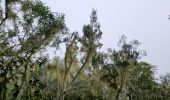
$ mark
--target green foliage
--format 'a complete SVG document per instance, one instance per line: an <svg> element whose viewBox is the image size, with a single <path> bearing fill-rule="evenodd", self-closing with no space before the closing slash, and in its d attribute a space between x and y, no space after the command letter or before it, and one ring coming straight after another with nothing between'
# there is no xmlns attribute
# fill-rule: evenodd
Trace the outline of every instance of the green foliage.
<svg viewBox="0 0 170 100"><path fill-rule="evenodd" d="M0 53L0 81L0 99L4 100L9 99L32 98L37 98L42 97L43 91L45 87L44 82L42 82L42 75L37 74L42 71L47 61L47 58L41 57L35 57L35 55L48 46L55 43L59 46L60 37L65 35L61 32L65 30L64 18L62 14L55 14L50 11L48 7L44 6L42 2L35 0L31 0L23 1L18 0L10 2L6 1L5 9L7 8L5 17L2 21L0 27L1 34L0 48L1 46ZM7 24L12 23L10 27ZM18 9L11 9L15 7Z"/></svg>
<svg viewBox="0 0 170 100"><path fill-rule="evenodd" d="M118 44L119 49L108 49L108 53L98 51L103 46L100 42L102 35L101 27L97 18L97 11L93 9L90 18L90 23L83 26L83 36L79 36L78 32L70 33L65 25L64 14L56 13L52 12L49 7L45 6L40 0L6 0L5 5L5 16L0 17L1 22L0 23L0 100L170 100L170 73L160 77L160 82L157 82L154 77L155 67L147 62L142 62L141 57L146 55L145 51L137 49L140 44L137 40L133 40L127 43L126 36L122 35ZM43 51L50 48L56 48L58 49L61 43L66 43L66 49L64 57L59 56L52 59L48 58L45 53L49 54L49 52Z"/></svg>

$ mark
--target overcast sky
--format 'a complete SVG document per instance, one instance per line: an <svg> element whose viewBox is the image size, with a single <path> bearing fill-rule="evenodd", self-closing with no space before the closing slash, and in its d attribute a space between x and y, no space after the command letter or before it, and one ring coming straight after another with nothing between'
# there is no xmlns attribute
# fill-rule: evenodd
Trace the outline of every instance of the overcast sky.
<svg viewBox="0 0 170 100"><path fill-rule="evenodd" d="M100 23L103 31L102 43L104 44L102 50L107 50L107 48L115 48L117 43L120 36L124 34L128 37L128 40L135 39L139 40L142 43L141 48L146 50L147 52L147 56L143 59L154 65L157 65L157 75L165 74L166 72L170 72L170 64L169 66L170 60L170 20L168 20L168 19L170 12L170 0L43 0L43 2L47 4L51 9L52 11L65 13L66 17L66 23L70 30L71 31L77 31L81 33L82 27L84 24L88 24L89 22L89 17L93 8L97 9L98 17Z"/></svg>

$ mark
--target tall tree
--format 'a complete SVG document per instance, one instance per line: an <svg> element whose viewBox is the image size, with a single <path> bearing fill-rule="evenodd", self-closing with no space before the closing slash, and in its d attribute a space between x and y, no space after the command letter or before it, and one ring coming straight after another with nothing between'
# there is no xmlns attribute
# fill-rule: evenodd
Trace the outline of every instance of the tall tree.
<svg viewBox="0 0 170 100"><path fill-rule="evenodd" d="M89 55L88 60L86 66L87 67L91 69L89 71L93 69L92 63L92 59L97 55L97 49L100 48L101 48L102 44L101 45L100 41L102 34L102 32L100 28L101 27L98 21L97 16L97 11L93 9L93 10L90 17L90 24L86 25L84 25L83 30L84 35L83 36L81 42L82 46L81 48L82 52L86 53L85 54L85 58L86 57ZM89 54L89 52L91 52L90 55Z"/></svg>
<svg viewBox="0 0 170 100"><path fill-rule="evenodd" d="M0 87L1 87L0 91L1 99L5 100L11 98L19 98L28 94L25 94L27 90L29 82L31 78L31 70L32 68L34 73L35 69L34 67L37 66L41 67L46 60L43 60L42 57L38 58L33 58L34 55L41 50L45 48L49 45L54 44L58 45L60 41L59 37L63 36L65 25L64 22L64 15L62 14L56 13L52 13L48 7L44 6L44 5L41 1L37 0L6 0L5 3L5 16L1 21L0 24L0 34L1 38L0 43L0 70L1 68L0 76L1 74L0 81ZM13 93L13 97L9 97L6 95L12 95ZM13 90L15 91L12 93L8 91L12 91ZM35 62L35 65L34 64L33 62Z"/></svg>
<svg viewBox="0 0 170 100"><path fill-rule="evenodd" d="M138 63L138 59L140 58L142 53L137 49L140 43L136 40L134 40L129 43L127 43L126 38L127 37L123 35L120 39L118 45L120 48L121 49L117 50L108 49L108 61L104 67L103 68L107 70L107 73L101 78L105 81L109 83L110 87L114 89L115 90L114 94L115 96L115 100L123 99L127 99L126 96L128 88L129 77L131 77L130 74L129 70L133 69ZM123 91L125 92L122 92Z"/></svg>

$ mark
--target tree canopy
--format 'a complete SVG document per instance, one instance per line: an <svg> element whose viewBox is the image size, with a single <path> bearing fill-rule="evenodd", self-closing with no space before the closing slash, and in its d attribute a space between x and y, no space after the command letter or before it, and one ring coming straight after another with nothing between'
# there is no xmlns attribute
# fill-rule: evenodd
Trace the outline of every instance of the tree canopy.
<svg viewBox="0 0 170 100"><path fill-rule="evenodd" d="M103 33L97 15L97 11L93 8L90 18L90 22L82 27L82 36L77 32L70 32L65 23L65 15L61 13L53 12L40 0L5 0L4 10L0 8L0 100L170 100L170 74L168 73L160 77L159 82L154 75L155 71L155 66L141 59L147 53L143 50L140 50L139 47L141 43L137 40L127 41L127 37L123 35L120 38L118 42L118 47L114 48L108 48L108 51L102 53L100 49L103 45L100 41ZM56 51L61 48L60 44L65 44L65 53L64 57L60 56L56 56L51 59L46 55L52 53L47 50L52 47Z"/></svg>

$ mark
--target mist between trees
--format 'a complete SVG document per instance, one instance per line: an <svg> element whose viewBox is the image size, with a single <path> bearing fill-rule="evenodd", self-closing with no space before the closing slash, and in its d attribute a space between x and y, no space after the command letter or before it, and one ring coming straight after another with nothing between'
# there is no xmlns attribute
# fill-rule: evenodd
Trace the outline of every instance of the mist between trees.
<svg viewBox="0 0 170 100"><path fill-rule="evenodd" d="M83 26L83 34L81 37L78 32L70 32L68 27L65 25L64 14L55 12L53 12L39 0L6 0L3 8L1 4L0 17L0 100L170 100L170 73L160 77L159 82L154 78L155 67L148 62L141 61L141 57L146 56L146 51L138 49L141 43L137 40L127 41L126 36L122 35L118 43L118 48L120 49L108 48L108 52L101 52L102 43L100 41L103 33L97 18L97 11L93 8L90 18L89 24ZM50 61L48 57L44 53L47 48L53 48L56 52L60 48L60 44L64 44L66 48L64 57L56 56Z"/></svg>

